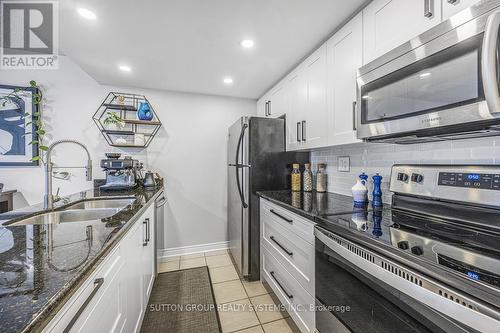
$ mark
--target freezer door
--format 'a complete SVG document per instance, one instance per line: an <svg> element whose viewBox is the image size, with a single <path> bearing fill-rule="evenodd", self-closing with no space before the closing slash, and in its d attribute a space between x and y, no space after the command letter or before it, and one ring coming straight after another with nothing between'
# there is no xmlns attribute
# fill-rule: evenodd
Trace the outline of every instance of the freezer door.
<svg viewBox="0 0 500 333"><path fill-rule="evenodd" d="M243 118L239 121L229 128L228 151L228 227L229 249L241 276L246 276L248 273L248 264L249 256L248 251L249 241L248 218L248 179L249 175L248 154L248 118Z"/></svg>

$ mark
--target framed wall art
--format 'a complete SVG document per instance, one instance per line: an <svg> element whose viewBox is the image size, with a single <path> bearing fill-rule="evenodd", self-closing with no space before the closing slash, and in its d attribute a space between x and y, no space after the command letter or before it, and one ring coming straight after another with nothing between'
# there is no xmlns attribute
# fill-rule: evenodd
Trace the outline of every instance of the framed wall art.
<svg viewBox="0 0 500 333"><path fill-rule="evenodd" d="M0 85L0 166L35 166L39 165L39 161L35 158L39 153L39 148L37 140L36 126L33 120L33 115L39 115L39 105L34 100L34 95L38 95L38 89L34 87L21 87L4 85Z"/></svg>

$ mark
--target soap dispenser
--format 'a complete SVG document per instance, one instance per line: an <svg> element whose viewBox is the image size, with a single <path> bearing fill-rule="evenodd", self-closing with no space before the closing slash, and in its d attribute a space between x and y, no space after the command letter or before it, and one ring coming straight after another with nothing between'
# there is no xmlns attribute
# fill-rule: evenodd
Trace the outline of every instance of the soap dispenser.
<svg viewBox="0 0 500 333"><path fill-rule="evenodd" d="M362 173L359 177L356 183L352 188L352 194L354 202L355 207L365 206L368 201L368 197L367 196L368 190L366 186L366 181L368 177L365 173Z"/></svg>

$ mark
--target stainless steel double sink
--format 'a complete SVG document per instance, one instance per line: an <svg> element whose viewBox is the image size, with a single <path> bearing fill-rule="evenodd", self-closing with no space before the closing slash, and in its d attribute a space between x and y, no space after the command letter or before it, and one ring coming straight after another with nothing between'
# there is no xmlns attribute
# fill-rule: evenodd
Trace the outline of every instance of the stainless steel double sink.
<svg viewBox="0 0 500 333"><path fill-rule="evenodd" d="M49 224L55 224L71 222L78 222L103 219L113 216L126 207L130 205L135 201L135 197L122 197L118 198L103 198L99 199L83 200L70 205L60 210L45 213L33 216L11 223L6 224L9 226L32 225Z"/></svg>

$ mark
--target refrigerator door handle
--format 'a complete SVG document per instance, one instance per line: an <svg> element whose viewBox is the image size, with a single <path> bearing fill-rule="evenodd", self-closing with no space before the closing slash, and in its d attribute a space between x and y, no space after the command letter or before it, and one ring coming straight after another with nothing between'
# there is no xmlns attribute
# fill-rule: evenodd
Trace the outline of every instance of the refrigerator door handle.
<svg viewBox="0 0 500 333"><path fill-rule="evenodd" d="M238 161L239 154L242 142L243 141L245 132L248 127L248 124L243 124L236 150L236 156L235 163L237 167L235 169L237 186L243 208L248 208L248 204L245 201L244 195L241 186L239 174L239 168L240 170L242 164L239 164Z"/></svg>

